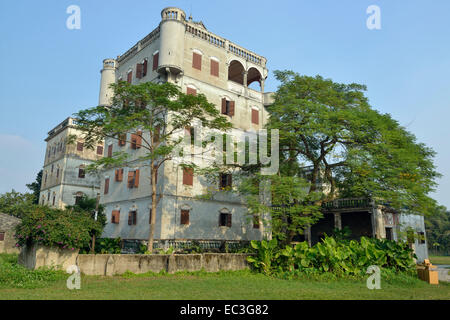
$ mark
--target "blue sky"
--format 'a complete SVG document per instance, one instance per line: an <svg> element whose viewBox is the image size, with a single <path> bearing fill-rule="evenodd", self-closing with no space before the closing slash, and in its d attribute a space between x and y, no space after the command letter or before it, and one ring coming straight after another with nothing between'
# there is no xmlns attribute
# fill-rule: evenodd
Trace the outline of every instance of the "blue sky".
<svg viewBox="0 0 450 320"><path fill-rule="evenodd" d="M35 175L43 165L46 133L65 118L81 109L97 104L102 59L122 54L156 27L160 20L160 11L167 6L181 7L196 20L202 20L209 30L266 57L270 71L288 69L307 75L319 74L338 82L366 84L371 105L382 112L389 113L417 137L419 141L431 146L437 153L436 162L439 171L444 175L434 196L439 202L450 208L450 153L448 140L450 136L450 24L448 18L450 0L398 0L394 1L366 0L239 1L183 0L177 1L155 0L108 1L104 0L43 0L39 1L1 0L0 5L0 69L0 180L0 193L12 190L26 191L25 184L34 181ZM381 30L368 30L366 26L366 10L369 5L378 5L381 10ZM66 29L67 8L70 4L81 7L81 30ZM271 71L266 86L266 91L276 90L277 84Z"/></svg>

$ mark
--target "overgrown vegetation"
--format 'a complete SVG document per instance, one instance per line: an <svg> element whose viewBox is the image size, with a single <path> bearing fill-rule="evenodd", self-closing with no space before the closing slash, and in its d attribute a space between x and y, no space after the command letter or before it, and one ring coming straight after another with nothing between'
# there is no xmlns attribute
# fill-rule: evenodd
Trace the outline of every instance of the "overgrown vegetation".
<svg viewBox="0 0 450 320"><path fill-rule="evenodd" d="M360 276L364 275L368 267L372 265L398 272L403 272L411 275L415 273L415 267L412 251L406 243L387 240L361 237L360 241L352 240L336 240L331 237L325 237L322 241L310 248L306 242L299 243L294 246L279 247L276 238L269 241L252 241L251 243L257 254L248 258L254 269L267 275L285 276L316 275L330 272L334 277L344 276Z"/></svg>
<svg viewBox="0 0 450 320"><path fill-rule="evenodd" d="M0 254L0 288L36 288L48 286L57 281L66 279L67 275L64 271L60 271L49 268L41 268L37 270L29 270L23 266L17 263L17 254Z"/></svg>
<svg viewBox="0 0 450 320"><path fill-rule="evenodd" d="M92 238L92 234L101 234L104 226L101 221L95 221L92 217L92 213L81 210L63 210L51 208L44 206L36 206L31 212L22 217L22 221L16 228L16 235L17 246L21 247L25 245L38 244L57 247L64 249L69 249L73 250L88 247Z"/></svg>
<svg viewBox="0 0 450 320"><path fill-rule="evenodd" d="M428 248L436 254L450 255L450 211L444 206L438 206L433 213L433 214L425 216L425 221L426 231L428 243Z"/></svg>

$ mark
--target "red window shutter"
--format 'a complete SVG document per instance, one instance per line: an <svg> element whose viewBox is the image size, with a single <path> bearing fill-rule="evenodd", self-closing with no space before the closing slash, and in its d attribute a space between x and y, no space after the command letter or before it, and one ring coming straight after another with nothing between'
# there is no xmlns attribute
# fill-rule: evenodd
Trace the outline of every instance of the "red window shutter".
<svg viewBox="0 0 450 320"><path fill-rule="evenodd" d="M135 171L134 182L134 187L137 188L138 188L139 184L139 179L140 171L139 169Z"/></svg>
<svg viewBox="0 0 450 320"><path fill-rule="evenodd" d="M253 109L252 110L252 123L255 124L259 124L259 110Z"/></svg>
<svg viewBox="0 0 450 320"><path fill-rule="evenodd" d="M187 93L188 95L192 95L196 96L197 92L196 89L192 89L194 88L187 87Z"/></svg>
<svg viewBox="0 0 450 320"><path fill-rule="evenodd" d="M227 214L227 220L226 225L227 227L231 227L232 225L232 216L231 214Z"/></svg>
<svg viewBox="0 0 450 320"><path fill-rule="evenodd" d="M133 171L129 171L128 174L128 178L127 183L128 181L128 186L129 188L133 188L134 184L134 173Z"/></svg>
<svg viewBox="0 0 450 320"><path fill-rule="evenodd" d="M184 168L183 171L183 184L186 185L193 185L193 169L191 168Z"/></svg>
<svg viewBox="0 0 450 320"><path fill-rule="evenodd" d="M119 169L116 169L115 174L115 181L119 182L123 181L123 168Z"/></svg>
<svg viewBox="0 0 450 320"><path fill-rule="evenodd" d="M128 225L136 225L137 221L137 212L135 211L130 211L128 217Z"/></svg>
<svg viewBox="0 0 450 320"><path fill-rule="evenodd" d="M159 53L157 53L153 55L153 70L157 70L159 62Z"/></svg>
<svg viewBox="0 0 450 320"><path fill-rule="evenodd" d="M127 75L127 82L131 84L132 80L132 71L130 71Z"/></svg>
<svg viewBox="0 0 450 320"><path fill-rule="evenodd" d="M223 114L227 114L226 105L227 101L226 98L223 98L222 100L221 113Z"/></svg>
<svg viewBox="0 0 450 320"><path fill-rule="evenodd" d="M97 146L97 154L99 155L103 155L103 146Z"/></svg>
<svg viewBox="0 0 450 320"><path fill-rule="evenodd" d="M142 144L142 131L138 131L136 135L136 147L137 149L141 148Z"/></svg>
<svg viewBox="0 0 450 320"><path fill-rule="evenodd" d="M190 214L189 210L181 210L181 215L180 224L183 225L188 225L189 223L189 212Z"/></svg>
<svg viewBox="0 0 450 320"><path fill-rule="evenodd" d="M108 157L112 157L113 151L113 145L109 145L108 148Z"/></svg>
<svg viewBox="0 0 450 320"><path fill-rule="evenodd" d="M143 64L137 64L136 67L136 78L141 79L143 76Z"/></svg>
<svg viewBox="0 0 450 320"><path fill-rule="evenodd" d="M77 142L77 151L83 151L84 145L85 144L81 142Z"/></svg>
<svg viewBox="0 0 450 320"><path fill-rule="evenodd" d="M219 75L219 62L215 61L216 60L211 60L211 75L216 76L218 77Z"/></svg>
<svg viewBox="0 0 450 320"><path fill-rule="evenodd" d="M142 77L145 77L147 75L148 67L148 61L146 58L143 63Z"/></svg>
<svg viewBox="0 0 450 320"><path fill-rule="evenodd" d="M108 177L106 180L105 178L105 183L104 194L108 194L109 190L109 183L110 179Z"/></svg>
<svg viewBox="0 0 450 320"><path fill-rule="evenodd" d="M193 54L193 68L200 70L201 70L201 64L202 56L200 54L194 53Z"/></svg>
<svg viewBox="0 0 450 320"><path fill-rule="evenodd" d="M229 114L227 115L231 116L234 116L235 110L235 101L230 101L229 110Z"/></svg>
<svg viewBox="0 0 450 320"><path fill-rule="evenodd" d="M120 220L120 211L118 210L113 210L112 212L111 219L111 223L118 224Z"/></svg>

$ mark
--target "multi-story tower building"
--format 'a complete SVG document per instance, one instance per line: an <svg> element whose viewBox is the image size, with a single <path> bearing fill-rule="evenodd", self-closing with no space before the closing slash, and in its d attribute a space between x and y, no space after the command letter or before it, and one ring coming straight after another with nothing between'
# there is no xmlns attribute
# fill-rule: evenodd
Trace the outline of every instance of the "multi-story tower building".
<svg viewBox="0 0 450 320"><path fill-rule="evenodd" d="M187 19L183 10L171 7L163 9L161 13L162 19L158 27L116 60L107 58L103 64L99 105L110 105L113 93L109 87L112 82L122 80L134 84L151 81L156 82L170 82L179 86L183 92L190 94L204 94L233 125L233 134L237 135L263 128L268 116L265 106L270 102L270 94L264 92L264 83L268 73L265 58L209 31L202 22L195 22L191 18ZM200 176L192 176L173 161L166 161L158 172L157 186L160 199L156 213L155 238L162 240L245 240L260 239L270 235L261 223L256 223L249 218L242 200L231 192L224 192L218 195L212 200L197 200L196 196L205 193L208 183ZM148 240L151 202L150 169L145 163L133 162L129 167L105 171L101 187L101 202L105 205L108 222L103 236L134 240ZM142 155L143 150L135 150L130 143L124 144L115 139L106 139L105 144L105 157L116 151L129 152L134 159ZM229 186L233 181L230 175L218 182L223 186Z"/></svg>
<svg viewBox="0 0 450 320"><path fill-rule="evenodd" d="M42 182L40 196L40 204L47 205L58 208L63 208L68 205L74 205L78 199L84 195L92 198L96 196L99 191L100 185L100 179L98 175L86 173L85 169L87 165L102 157L104 149L103 144L100 144L93 150L86 149L81 138L78 138L75 143L67 144L67 139L71 136L82 137L80 130L76 128L76 123L75 119L69 117L49 132L46 140L47 146L43 171Z"/></svg>

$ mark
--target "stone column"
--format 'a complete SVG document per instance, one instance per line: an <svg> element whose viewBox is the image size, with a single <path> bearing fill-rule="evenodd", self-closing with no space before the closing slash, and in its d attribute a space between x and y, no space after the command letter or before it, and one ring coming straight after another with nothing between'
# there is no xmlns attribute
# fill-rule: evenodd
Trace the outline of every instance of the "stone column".
<svg viewBox="0 0 450 320"><path fill-rule="evenodd" d="M265 79L261 79L260 82L261 89L261 93L264 93Z"/></svg>
<svg viewBox="0 0 450 320"><path fill-rule="evenodd" d="M334 213L334 227L340 230L342 230L342 224L341 213L336 213L338 212Z"/></svg>
<svg viewBox="0 0 450 320"><path fill-rule="evenodd" d="M308 244L310 248L312 243L311 240L311 227L309 226L305 229L304 233L305 231L305 239L308 243Z"/></svg>

